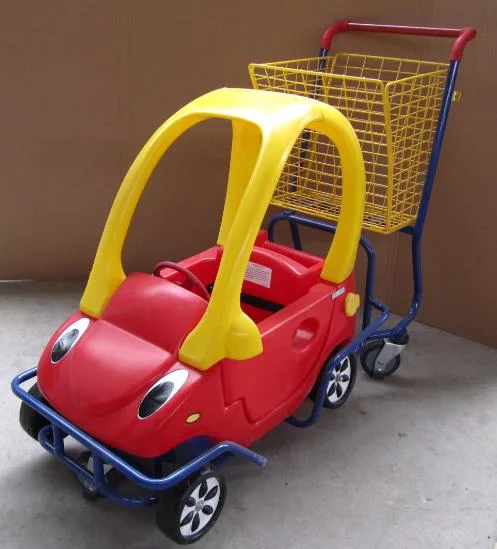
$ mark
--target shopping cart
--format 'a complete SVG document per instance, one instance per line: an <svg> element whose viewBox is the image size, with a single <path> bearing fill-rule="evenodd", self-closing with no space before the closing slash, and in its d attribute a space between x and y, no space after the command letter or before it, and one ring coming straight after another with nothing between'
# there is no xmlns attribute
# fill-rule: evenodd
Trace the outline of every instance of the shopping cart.
<svg viewBox="0 0 497 549"><path fill-rule="evenodd" d="M394 327L373 333L361 352L361 365L372 378L383 378L399 369L402 351L408 342L407 328L417 314L422 298L421 243L425 221L451 103L459 98L455 88L456 78L465 47L476 35L475 29L468 27L457 29L361 23L348 21L338 21L324 32L318 57L271 63L255 63L248 65L253 86L258 89L303 95L331 104L345 114L353 126L361 143L367 174L366 206L363 228L383 234L391 234L399 231L412 237L413 298L408 312ZM273 239L275 225L282 220L289 222L294 248L302 249L298 225L312 226L334 233L341 207L341 168L337 149L322 133L306 130L301 135L284 168L271 203L286 209L269 220L269 234ZM337 33L358 31L430 37L455 38L448 63L344 53L328 54L333 39ZM367 266L363 327L370 325L374 277L374 261Z"/></svg>

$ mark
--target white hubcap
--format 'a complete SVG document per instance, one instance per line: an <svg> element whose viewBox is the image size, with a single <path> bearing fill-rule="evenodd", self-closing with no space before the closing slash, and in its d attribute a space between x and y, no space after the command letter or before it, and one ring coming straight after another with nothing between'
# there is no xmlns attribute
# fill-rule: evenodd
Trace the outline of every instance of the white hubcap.
<svg viewBox="0 0 497 549"><path fill-rule="evenodd" d="M199 533L210 523L214 516L219 505L221 493L221 488L218 480L214 477L208 477L207 479L203 479L201 483L196 487L187 499L180 514L180 532L182 536L186 538Z"/></svg>
<svg viewBox="0 0 497 549"><path fill-rule="evenodd" d="M337 367L333 373L327 388L327 398L329 402L334 404L339 401L341 397L345 394L350 384L352 370L351 368L350 357L345 357Z"/></svg>

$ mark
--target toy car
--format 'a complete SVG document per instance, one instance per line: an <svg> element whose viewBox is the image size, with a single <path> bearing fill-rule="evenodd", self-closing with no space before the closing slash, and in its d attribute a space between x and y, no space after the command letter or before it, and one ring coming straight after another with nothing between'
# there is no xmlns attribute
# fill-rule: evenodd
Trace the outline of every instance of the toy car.
<svg viewBox="0 0 497 549"><path fill-rule="evenodd" d="M360 235L365 195L364 167L358 140L346 118L330 106L311 99L263 91L225 88L208 93L182 108L158 129L131 165L112 207L78 311L62 324L50 340L36 367L16 377L11 386L21 400L20 422L25 431L74 471L87 497L105 496L128 505L157 504L157 525L168 536L183 545L198 540L213 526L223 507L227 488L218 468L227 457L235 455L263 465L266 459L247 447L294 413L309 395L320 407L334 408L344 403L353 388L357 366L352 350L357 300L353 271ZM211 117L232 119L233 138L227 194L217 245L179 263L160 262L151 273L123 273L121 252L129 224L141 194L154 167L172 142L191 126ZM292 147L304 129L324 132L340 149L344 183L341 216L329 253L325 259L269 241L267 232L260 229L277 181ZM121 494L117 485L122 475L153 493L145 497ZM73 437L87 449L80 457L72 458L65 445L65 436ZM37 376L37 383L28 391L21 385Z"/></svg>

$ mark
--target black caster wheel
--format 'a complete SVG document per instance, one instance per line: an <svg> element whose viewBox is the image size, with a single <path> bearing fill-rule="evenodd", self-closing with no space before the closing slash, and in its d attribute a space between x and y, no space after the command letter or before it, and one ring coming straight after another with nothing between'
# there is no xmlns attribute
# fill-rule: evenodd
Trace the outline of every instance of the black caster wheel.
<svg viewBox="0 0 497 549"><path fill-rule="evenodd" d="M328 383L327 390L323 405L327 409L335 409L343 405L350 395L354 387L357 370L357 361L355 355L352 354L344 358L333 373ZM309 397L314 401L316 400L322 375L321 374ZM324 368L326 368L327 361Z"/></svg>
<svg viewBox="0 0 497 549"><path fill-rule="evenodd" d="M77 481L82 488L82 494L84 498L90 501L95 501L104 496L92 483L76 474L75 476ZM104 463L105 481L112 489L117 490L120 480L120 473L113 467ZM93 459L90 451L85 451L79 455L76 461L89 471L93 473Z"/></svg>
<svg viewBox="0 0 497 549"><path fill-rule="evenodd" d="M361 364L366 373L373 379L381 380L397 371L401 364L401 355L398 354L385 364L381 365L377 364L377 359L385 344L385 340L374 340L368 342L363 348L360 356Z"/></svg>
<svg viewBox="0 0 497 549"><path fill-rule="evenodd" d="M19 415L19 421L22 428L29 436L38 441L38 435L41 429L49 424L49 421L24 402L22 402ZM28 390L29 394L46 404L48 404L42 395L37 383L36 383Z"/></svg>
<svg viewBox="0 0 497 549"><path fill-rule="evenodd" d="M226 484L224 479L215 469L206 469L198 475L178 485L166 492L159 493L159 500L156 511L156 522L162 533L177 543L183 545L194 543L204 536L213 526L220 515L226 499Z"/></svg>

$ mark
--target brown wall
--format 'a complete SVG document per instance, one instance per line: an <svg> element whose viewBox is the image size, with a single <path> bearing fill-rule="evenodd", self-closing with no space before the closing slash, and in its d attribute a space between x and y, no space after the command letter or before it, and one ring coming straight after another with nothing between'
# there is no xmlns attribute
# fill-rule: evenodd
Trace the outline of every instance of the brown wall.
<svg viewBox="0 0 497 549"><path fill-rule="evenodd" d="M249 86L246 65L251 61L275 60L315 55L322 29L334 19L346 17L395 23L454 25L476 25L480 36L468 49L458 86L464 91L461 103L453 109L427 227L425 253L425 302L421 316L424 321L497 346L497 262L495 248L497 190L492 177L496 121L494 101L497 80L490 54L497 44L491 35L497 31L497 7L496 2L452 0L388 1L344 0L330 1L273 0L190 2L90 0L83 2L25 0L4 4L0 26L2 76L2 166L0 214L0 278L75 279L87 276L112 198L133 157L156 127L181 105L204 92L220 86ZM220 122L210 122L191 131L165 156L142 200L126 246L125 263L129 269L150 269L158 259L177 259L212 244L218 226L226 179L229 127ZM378 274L378 292L400 311L410 295L408 251L404 237L375 238L382 264ZM355 35L353 40L342 36L337 46L343 50L445 59L448 43L442 42Z"/></svg>

